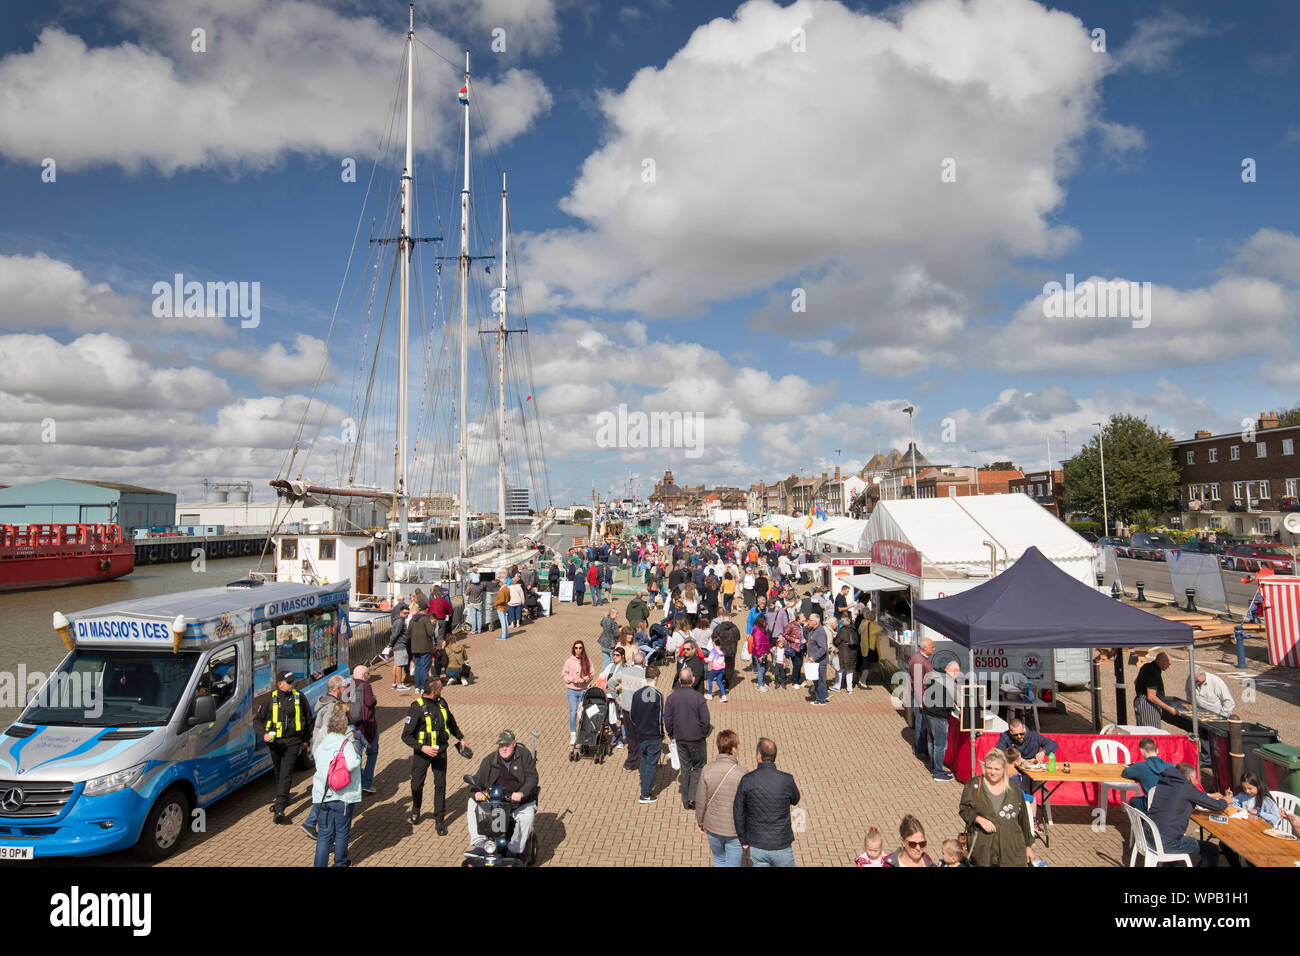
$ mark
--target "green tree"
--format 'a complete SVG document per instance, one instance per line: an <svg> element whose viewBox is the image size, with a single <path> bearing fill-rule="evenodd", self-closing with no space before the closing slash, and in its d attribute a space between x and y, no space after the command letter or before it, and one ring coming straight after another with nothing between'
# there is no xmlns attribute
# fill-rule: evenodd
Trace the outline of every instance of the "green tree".
<svg viewBox="0 0 1300 956"><path fill-rule="evenodd" d="M574 521L580 521L589 520L591 517L591 512L586 509L580 508L575 510L574 515Z"/></svg>
<svg viewBox="0 0 1300 956"><path fill-rule="evenodd" d="M1129 525L1140 510L1166 511L1168 502L1177 496L1179 473L1170 448L1168 436L1148 424L1145 419L1130 415L1113 415L1104 430L1105 490L1112 532L1117 520ZM1099 520L1103 517L1099 440L1094 436L1075 456L1065 462L1064 469L1071 510L1088 514Z"/></svg>
<svg viewBox="0 0 1300 956"><path fill-rule="evenodd" d="M1009 471L1013 470L1018 471L1020 470L1012 461L997 461L986 465L980 466L978 470L983 471Z"/></svg>
<svg viewBox="0 0 1300 956"><path fill-rule="evenodd" d="M1279 427L1300 425L1300 404L1278 414L1279 423Z"/></svg>

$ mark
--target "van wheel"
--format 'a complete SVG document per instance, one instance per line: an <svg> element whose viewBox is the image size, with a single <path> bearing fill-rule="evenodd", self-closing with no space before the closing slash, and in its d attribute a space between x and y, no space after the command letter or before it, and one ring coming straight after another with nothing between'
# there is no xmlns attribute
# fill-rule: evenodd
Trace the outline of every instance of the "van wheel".
<svg viewBox="0 0 1300 956"><path fill-rule="evenodd" d="M169 790L155 803L146 818L139 841L135 848L137 855L147 860L156 862L167 858L178 848L184 837L189 820L189 801L182 790Z"/></svg>

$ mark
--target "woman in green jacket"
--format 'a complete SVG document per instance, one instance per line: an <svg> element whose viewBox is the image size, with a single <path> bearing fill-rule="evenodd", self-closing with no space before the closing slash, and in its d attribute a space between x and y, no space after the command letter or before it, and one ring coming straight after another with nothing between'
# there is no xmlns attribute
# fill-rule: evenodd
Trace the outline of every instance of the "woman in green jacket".
<svg viewBox="0 0 1300 956"><path fill-rule="evenodd" d="M983 774L968 781L964 788L959 808L959 815L966 826L967 844L971 863L977 866L1031 866L1033 859L1033 831L1024 797L1019 787L1011 786L1006 776L1006 755L996 747L985 756Z"/></svg>

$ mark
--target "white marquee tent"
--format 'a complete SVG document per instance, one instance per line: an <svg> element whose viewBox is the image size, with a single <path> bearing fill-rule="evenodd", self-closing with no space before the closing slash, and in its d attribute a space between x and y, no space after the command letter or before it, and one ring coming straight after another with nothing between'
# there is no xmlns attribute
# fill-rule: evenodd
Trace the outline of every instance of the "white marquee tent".
<svg viewBox="0 0 1300 956"><path fill-rule="evenodd" d="M878 503L863 534L863 551L880 539L906 543L921 553L923 564L939 568L965 566L989 569L990 559L989 541L996 546L999 571L1007 567L1033 546L1056 565L1085 584L1095 587L1094 546L1023 493L952 498L883 501Z"/></svg>

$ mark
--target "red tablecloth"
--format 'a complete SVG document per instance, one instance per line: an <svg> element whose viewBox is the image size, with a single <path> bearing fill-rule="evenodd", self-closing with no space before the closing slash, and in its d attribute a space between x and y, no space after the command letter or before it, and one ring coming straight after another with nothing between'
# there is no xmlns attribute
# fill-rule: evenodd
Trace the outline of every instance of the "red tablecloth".
<svg viewBox="0 0 1300 956"><path fill-rule="evenodd" d="M1059 744L1056 754L1058 765L1064 762L1075 764L1094 762L1091 752L1092 743L1097 740L1114 740L1127 747L1133 762L1141 758L1138 747L1141 736L1126 735L1061 734L1049 732L1048 737ZM950 718L948 747L944 763L951 769L958 780L965 782L971 778L970 759L970 735L960 731L956 718ZM1188 737L1181 735L1154 735L1159 756L1171 763L1186 762L1196 764L1196 747ZM1052 795L1053 805L1097 805L1096 784L1063 783ZM987 732L976 739L977 763L995 746L999 735ZM1107 799L1112 803L1121 802L1117 791L1112 790Z"/></svg>

